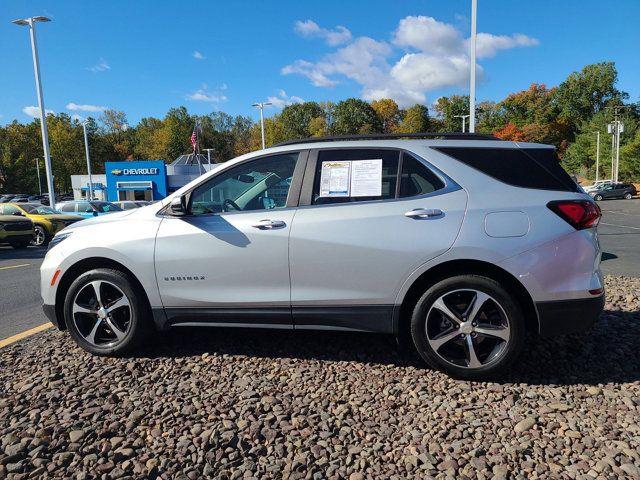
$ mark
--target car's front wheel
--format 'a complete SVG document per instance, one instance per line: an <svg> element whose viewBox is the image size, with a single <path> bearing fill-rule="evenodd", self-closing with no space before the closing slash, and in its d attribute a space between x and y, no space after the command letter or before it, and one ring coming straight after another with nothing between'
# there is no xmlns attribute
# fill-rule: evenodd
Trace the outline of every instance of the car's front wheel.
<svg viewBox="0 0 640 480"><path fill-rule="evenodd" d="M83 273L71 285L66 295L64 308L66 325L71 335L78 345L89 352L98 355L119 355L133 350L149 333L148 305L145 296L127 274L118 270L100 268Z"/></svg>
<svg viewBox="0 0 640 480"><path fill-rule="evenodd" d="M34 227L34 233L32 242L32 245L40 247L41 246L45 246L48 242L48 236L45 228L39 224Z"/></svg>
<svg viewBox="0 0 640 480"><path fill-rule="evenodd" d="M443 280L430 287L417 302L411 320L411 333L416 348L424 360L431 366L458 378L480 379L502 372L512 363L522 350L525 336L525 322L521 308L510 292L497 282L487 277L468 274L453 277Z"/></svg>

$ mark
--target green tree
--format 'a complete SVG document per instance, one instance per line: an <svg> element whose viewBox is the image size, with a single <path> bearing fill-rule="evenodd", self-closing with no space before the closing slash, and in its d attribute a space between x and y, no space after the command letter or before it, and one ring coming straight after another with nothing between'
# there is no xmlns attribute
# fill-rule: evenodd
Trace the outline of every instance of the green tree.
<svg viewBox="0 0 640 480"><path fill-rule="evenodd" d="M323 116L324 112L317 102L306 102L302 103L297 103L284 107L279 117L287 139L297 139L310 137L311 133L309 129L310 122L317 117Z"/></svg>
<svg viewBox="0 0 640 480"><path fill-rule="evenodd" d="M374 109L366 102L362 100L354 98L350 98L340 102L336 106L333 113L333 121L330 127L331 133L335 135L347 135L373 133L378 133L382 131L382 125Z"/></svg>
<svg viewBox="0 0 640 480"><path fill-rule="evenodd" d="M434 107L440 119L439 131L450 132L460 132L462 129L462 119L455 116L470 114L469 113L469 96L454 95L450 97L440 97L436 102ZM468 127L468 118L466 121Z"/></svg>
<svg viewBox="0 0 640 480"><path fill-rule="evenodd" d="M430 127L430 122L428 109L425 105L415 104L415 105L407 109L404 114L402 121L395 131L399 133L420 133L429 131Z"/></svg>

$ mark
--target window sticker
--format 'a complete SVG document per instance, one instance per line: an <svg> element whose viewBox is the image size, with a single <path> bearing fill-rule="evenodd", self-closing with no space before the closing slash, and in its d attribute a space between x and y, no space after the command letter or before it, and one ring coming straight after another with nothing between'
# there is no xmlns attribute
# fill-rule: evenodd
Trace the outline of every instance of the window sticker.
<svg viewBox="0 0 640 480"><path fill-rule="evenodd" d="M372 159L370 160L358 160L352 161L352 167L350 185L351 197L378 197L382 195L382 169L383 159Z"/></svg>
<svg viewBox="0 0 640 480"><path fill-rule="evenodd" d="M320 185L320 197L348 197L350 194L350 184L351 166L352 162L348 161L326 161L322 163Z"/></svg>

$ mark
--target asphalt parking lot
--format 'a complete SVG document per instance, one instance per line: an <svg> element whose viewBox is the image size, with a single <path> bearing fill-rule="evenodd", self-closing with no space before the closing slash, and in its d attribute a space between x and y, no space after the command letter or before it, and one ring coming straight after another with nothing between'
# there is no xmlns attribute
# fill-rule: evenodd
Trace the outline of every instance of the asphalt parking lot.
<svg viewBox="0 0 640 480"><path fill-rule="evenodd" d="M39 291L39 267L46 252L45 249L30 247L25 250L16 250L8 246L0 246L0 340L30 328L38 326L47 321L41 309L41 301ZM603 251L602 270L607 275L640 276L640 199L632 200L612 200L600 202L603 214L598 230Z"/></svg>

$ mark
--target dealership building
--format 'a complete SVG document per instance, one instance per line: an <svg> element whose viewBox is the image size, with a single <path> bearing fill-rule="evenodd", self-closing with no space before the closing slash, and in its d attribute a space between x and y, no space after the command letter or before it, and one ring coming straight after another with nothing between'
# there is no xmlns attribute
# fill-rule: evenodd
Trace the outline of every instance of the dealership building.
<svg viewBox="0 0 640 480"><path fill-rule="evenodd" d="M153 201L162 199L204 173L215 167L216 164L208 164L206 156L183 155L170 164L160 160L142 160L105 163L105 174L92 175L93 197L102 200L112 201L130 200L142 200ZM89 189L89 175L71 175L74 198L79 200L87 197Z"/></svg>

